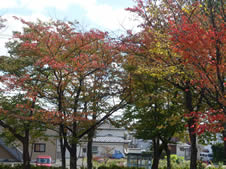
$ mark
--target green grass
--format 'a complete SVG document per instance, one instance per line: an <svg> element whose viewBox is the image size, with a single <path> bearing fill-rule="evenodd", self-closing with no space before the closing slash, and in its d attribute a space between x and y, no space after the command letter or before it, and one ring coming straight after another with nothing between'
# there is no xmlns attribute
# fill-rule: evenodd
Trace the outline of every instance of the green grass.
<svg viewBox="0 0 226 169"><path fill-rule="evenodd" d="M105 162L99 162L96 160L93 161L93 163L94 167L98 167L103 165L110 166L114 165L121 166L126 165L126 161L128 160L125 159L108 159L108 160L105 165Z"/></svg>

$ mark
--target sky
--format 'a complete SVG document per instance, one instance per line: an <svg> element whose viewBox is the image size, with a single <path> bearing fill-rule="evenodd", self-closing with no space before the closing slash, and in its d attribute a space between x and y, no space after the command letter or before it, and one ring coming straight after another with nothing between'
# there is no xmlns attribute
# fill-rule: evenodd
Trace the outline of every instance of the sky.
<svg viewBox="0 0 226 169"><path fill-rule="evenodd" d="M2 55L8 53L4 47L5 42L9 39L11 35L13 30L21 30L22 26L20 22L15 20L12 16L22 17L23 19L28 20L34 21L38 18L42 20L47 21L50 19L56 20L57 19L69 21L78 21L86 31L91 28L96 28L100 29L104 31L112 31L117 32L124 31L127 29L136 29L137 22L134 19L134 15L127 11L125 11L125 8L134 6L134 0L0 0L0 15L7 19L6 28L0 31L0 51Z"/></svg>

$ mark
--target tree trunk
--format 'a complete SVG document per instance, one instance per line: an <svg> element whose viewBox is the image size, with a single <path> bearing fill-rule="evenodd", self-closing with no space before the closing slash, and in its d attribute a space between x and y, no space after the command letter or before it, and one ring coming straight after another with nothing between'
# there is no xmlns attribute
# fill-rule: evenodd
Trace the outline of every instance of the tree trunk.
<svg viewBox="0 0 226 169"><path fill-rule="evenodd" d="M87 152L87 169L91 169L93 168L92 157L93 159L92 153L92 149L93 139L95 132L95 128L94 128L88 133L88 137ZM93 105L93 111L96 112L97 110L97 102L94 102ZM96 121L96 113L93 113L92 116L93 121Z"/></svg>
<svg viewBox="0 0 226 169"><path fill-rule="evenodd" d="M66 168L66 149L63 139L63 127L64 126L60 125L60 133L59 131L60 138L60 142L61 156L61 168L64 169Z"/></svg>
<svg viewBox="0 0 226 169"><path fill-rule="evenodd" d="M171 164L170 155L171 153L169 149L167 143L165 146L165 150L167 157L167 169L171 169Z"/></svg>
<svg viewBox="0 0 226 169"><path fill-rule="evenodd" d="M72 139L70 149L70 169L77 169L77 122L75 121L73 122L73 126ZM77 108L73 109L76 110L76 109Z"/></svg>
<svg viewBox="0 0 226 169"><path fill-rule="evenodd" d="M92 142L93 142L92 138L88 140L87 149L87 169L92 169Z"/></svg>
<svg viewBox="0 0 226 169"><path fill-rule="evenodd" d="M62 169L65 169L66 167L66 146L64 141L64 137L65 133L64 132L64 128L63 124L60 124L59 134L60 138L60 142L61 156L61 165ZM63 91L60 84L61 84L61 80L58 85L57 91L58 95L58 111L62 113L63 106L62 103L63 95Z"/></svg>
<svg viewBox="0 0 226 169"><path fill-rule="evenodd" d="M224 165L226 165L226 123L224 123L224 129L223 133L224 147L224 158L225 156L224 161Z"/></svg>
<svg viewBox="0 0 226 169"><path fill-rule="evenodd" d="M75 142L71 144L70 157L70 169L77 169L77 142L76 144Z"/></svg>
<svg viewBox="0 0 226 169"><path fill-rule="evenodd" d="M189 135L191 144L191 148L190 165L190 169L196 169L197 167L197 150L196 139L195 126L196 128L195 123L195 119L193 116L192 118L188 120L189 131ZM186 107L185 107L188 113L191 113L193 111L192 100L192 94L190 90L190 82L187 82L187 87L184 93L185 93L185 103Z"/></svg>
<svg viewBox="0 0 226 169"><path fill-rule="evenodd" d="M29 148L29 130L25 130L25 135L22 145L23 143L23 168L26 169L30 169L30 163Z"/></svg>
<svg viewBox="0 0 226 169"><path fill-rule="evenodd" d="M94 132L94 130L92 130L92 131L88 133L88 137L87 152L87 169L92 169L93 164L92 163L92 147Z"/></svg>
<svg viewBox="0 0 226 169"><path fill-rule="evenodd" d="M153 139L154 156L153 159L152 169L158 169L159 162L161 153L162 150L160 150L159 141L158 137L157 139Z"/></svg>
<svg viewBox="0 0 226 169"><path fill-rule="evenodd" d="M191 149L190 164L190 169L196 169L197 167L197 152L196 137L196 133L194 133L194 127L191 127L194 125L194 121L192 119L191 121L193 122L189 122L189 134L191 145Z"/></svg>

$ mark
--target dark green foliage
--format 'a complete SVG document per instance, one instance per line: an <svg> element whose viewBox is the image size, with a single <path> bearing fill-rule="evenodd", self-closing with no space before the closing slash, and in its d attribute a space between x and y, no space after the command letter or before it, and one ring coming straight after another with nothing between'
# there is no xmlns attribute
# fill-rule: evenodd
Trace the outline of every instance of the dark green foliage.
<svg viewBox="0 0 226 169"><path fill-rule="evenodd" d="M122 166L112 165L110 166L101 166L97 168L100 169L137 169L139 168L133 167L128 167ZM144 168L140 168L138 169L142 169Z"/></svg>
<svg viewBox="0 0 226 169"><path fill-rule="evenodd" d="M110 167L105 166L102 166L98 167L98 169L108 169Z"/></svg>
<svg viewBox="0 0 226 169"><path fill-rule="evenodd" d="M213 156L213 161L216 162L223 162L224 160L224 144L222 143L218 143L213 145L212 144Z"/></svg>
<svg viewBox="0 0 226 169"><path fill-rule="evenodd" d="M13 166L7 165L0 165L0 169L23 169L23 166L21 165L16 165L12 167ZM31 169L61 169L61 167L51 167L39 166L35 166L31 165Z"/></svg>

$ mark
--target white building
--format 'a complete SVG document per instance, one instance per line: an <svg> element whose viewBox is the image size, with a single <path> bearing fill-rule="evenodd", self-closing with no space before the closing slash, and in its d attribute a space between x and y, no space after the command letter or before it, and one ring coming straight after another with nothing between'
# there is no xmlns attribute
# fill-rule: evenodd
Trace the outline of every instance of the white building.
<svg viewBox="0 0 226 169"><path fill-rule="evenodd" d="M121 152L124 156L124 151L127 150L130 140L127 140L128 131L124 128L117 128L110 123L109 121L105 121L102 125L100 125L96 131L95 138L94 136L93 143L93 155L98 157L111 156L116 152L114 151ZM86 151L86 144L83 144L82 147L82 155L85 155Z"/></svg>
<svg viewBox="0 0 226 169"><path fill-rule="evenodd" d="M95 136L93 139L93 145L92 149L93 153L93 156L103 157L106 156L110 156L114 154L116 152L114 151L121 152L124 156L124 151L127 150L130 140L127 140L128 131L124 128L117 128L110 123L109 121L105 121L103 124L98 127L96 131ZM85 157L87 152L87 142L81 142L78 147L78 151L77 153L79 157ZM60 145L58 140L57 146L57 150L58 158L60 158ZM68 151L66 151L66 158L70 158L70 155Z"/></svg>

